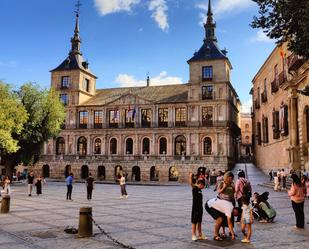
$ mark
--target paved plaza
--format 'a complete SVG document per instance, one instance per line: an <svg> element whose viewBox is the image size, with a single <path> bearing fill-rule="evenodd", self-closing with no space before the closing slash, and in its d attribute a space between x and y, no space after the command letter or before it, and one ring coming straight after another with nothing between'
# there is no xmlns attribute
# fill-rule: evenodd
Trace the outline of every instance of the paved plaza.
<svg viewBox="0 0 309 249"><path fill-rule="evenodd" d="M39 197L35 195L28 197L26 184L13 186L13 193L11 205L11 212L7 214L0 214L0 249L17 249L82 248L121 248L101 234L98 228L94 227L94 236L87 239L78 238L74 235L64 233L63 231L66 226L78 227L79 208L85 206L91 206L93 210L93 216L96 222L113 237L125 244L139 249L206 248L307 248L309 243L309 224L303 231L292 228L295 224L294 214L286 192L277 192L256 185L260 183L265 182L269 179L251 165L247 164L249 178L253 184L253 190L259 192L270 191L270 202L277 210L277 217L274 223L268 224L254 223L252 241L251 245L245 245L240 242L242 235L240 231L240 225L235 224L238 237L235 241L229 241L217 242L213 240L197 242L191 242L191 226L190 222L192 195L190 186L186 185L172 186L143 186L129 185L127 188L129 199L120 199L120 189L118 185L110 184L96 184L92 201L87 201L85 185L80 183L75 184L73 190L72 201L65 201L66 186L64 182L49 182L43 188L43 195ZM203 232L212 240L213 229L213 220L205 211L203 219ZM215 193L212 187L203 191L204 200L213 197ZM306 224L309 220L309 206L307 201L305 205ZM245 164L240 164L235 167L235 172L239 167L245 169Z"/></svg>

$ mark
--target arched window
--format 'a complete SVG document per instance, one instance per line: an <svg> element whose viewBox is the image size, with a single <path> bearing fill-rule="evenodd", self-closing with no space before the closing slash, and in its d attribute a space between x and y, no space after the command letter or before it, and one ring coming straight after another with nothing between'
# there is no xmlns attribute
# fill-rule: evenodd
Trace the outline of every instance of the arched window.
<svg viewBox="0 0 309 249"><path fill-rule="evenodd" d="M64 154L65 152L65 141L63 137L58 137L56 141L56 154L59 155Z"/></svg>
<svg viewBox="0 0 309 249"><path fill-rule="evenodd" d="M67 177L68 177L71 172L72 172L71 169L71 165L66 165L64 174L66 178Z"/></svg>
<svg viewBox="0 0 309 249"><path fill-rule="evenodd" d="M150 142L149 138L145 138L143 139L142 154L148 154L149 156L150 152Z"/></svg>
<svg viewBox="0 0 309 249"><path fill-rule="evenodd" d="M81 179L86 179L89 175L89 169L87 165L83 165L81 168Z"/></svg>
<svg viewBox="0 0 309 249"><path fill-rule="evenodd" d="M110 154L117 154L117 139L116 138L112 138L110 141Z"/></svg>
<svg viewBox="0 0 309 249"><path fill-rule="evenodd" d="M101 139L97 138L96 140L95 138L95 144L94 153L97 154L101 154Z"/></svg>
<svg viewBox="0 0 309 249"><path fill-rule="evenodd" d="M48 178L50 175L50 169L49 165L43 165L42 170L42 175L44 178Z"/></svg>
<svg viewBox="0 0 309 249"><path fill-rule="evenodd" d="M175 138L175 155L185 155L186 153L186 138L184 136L180 135Z"/></svg>
<svg viewBox="0 0 309 249"><path fill-rule="evenodd" d="M247 143L248 145L250 137L248 136L246 136L245 139L245 143Z"/></svg>
<svg viewBox="0 0 309 249"><path fill-rule="evenodd" d="M97 177L102 180L105 180L105 176L106 178L105 173L105 166L98 166L97 173Z"/></svg>
<svg viewBox="0 0 309 249"><path fill-rule="evenodd" d="M159 143L159 154L167 154L167 139L165 137L161 137L163 138L160 138Z"/></svg>
<svg viewBox="0 0 309 249"><path fill-rule="evenodd" d="M173 167L170 167L169 172L169 181L178 181L179 174L177 168L175 166L171 166Z"/></svg>
<svg viewBox="0 0 309 249"><path fill-rule="evenodd" d="M152 166L150 169L150 181L158 181L159 179L159 172L157 171L155 166Z"/></svg>
<svg viewBox="0 0 309 249"><path fill-rule="evenodd" d="M85 137L81 137L78 139L77 148L78 154L81 156L85 156L87 153L87 139Z"/></svg>
<svg viewBox="0 0 309 249"><path fill-rule="evenodd" d="M133 139L132 138L128 138L126 141L126 154L133 154Z"/></svg>
<svg viewBox="0 0 309 249"><path fill-rule="evenodd" d="M212 151L212 142L211 138L207 137L204 139L204 155L211 155Z"/></svg>
<svg viewBox="0 0 309 249"><path fill-rule="evenodd" d="M118 165L116 167L115 165L114 176L115 180L116 180L120 179L120 175L123 173L123 169L122 166Z"/></svg>
<svg viewBox="0 0 309 249"><path fill-rule="evenodd" d="M140 181L140 176L141 178L140 171L140 167L136 166L135 165L132 169L132 181Z"/></svg>

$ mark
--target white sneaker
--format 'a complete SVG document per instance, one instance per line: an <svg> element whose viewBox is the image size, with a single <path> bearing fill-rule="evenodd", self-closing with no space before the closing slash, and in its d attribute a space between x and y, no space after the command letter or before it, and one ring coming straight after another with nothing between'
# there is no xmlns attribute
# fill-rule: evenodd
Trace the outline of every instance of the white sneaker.
<svg viewBox="0 0 309 249"><path fill-rule="evenodd" d="M121 195L120 198L121 199L125 198Z"/></svg>
<svg viewBox="0 0 309 249"><path fill-rule="evenodd" d="M198 240L207 240L207 237L202 234L203 235L198 236Z"/></svg>
<svg viewBox="0 0 309 249"><path fill-rule="evenodd" d="M192 235L192 241L197 241L197 239L196 235Z"/></svg>
<svg viewBox="0 0 309 249"><path fill-rule="evenodd" d="M128 195L125 195L125 198L128 198Z"/></svg>

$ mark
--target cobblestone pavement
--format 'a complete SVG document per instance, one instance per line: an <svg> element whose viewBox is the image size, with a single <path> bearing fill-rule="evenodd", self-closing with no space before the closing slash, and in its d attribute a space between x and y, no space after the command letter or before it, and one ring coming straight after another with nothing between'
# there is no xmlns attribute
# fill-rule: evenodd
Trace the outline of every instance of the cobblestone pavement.
<svg viewBox="0 0 309 249"><path fill-rule="evenodd" d="M139 249L150 249L223 248L307 248L309 241L309 225L303 230L294 229L295 220L290 201L287 196L286 192L275 192L256 185L269 179L250 164L238 164L234 171L236 172L238 168L246 168L250 179L253 184L254 192L270 191L270 202L277 210L277 217L274 224L266 224L254 223L252 241L251 245L245 245L240 242L242 238L240 231L240 225L235 224L238 237L235 241L229 241L217 242L212 240L200 242L191 242L191 227L190 220L192 199L190 186L186 185L172 186L127 186L129 199L119 199L120 191L119 186L113 185L97 184L92 201L86 201L85 184L75 184L73 190L73 201L65 201L66 187L64 183L49 183L43 187L43 196L36 196L28 197L26 184L13 186L13 194L11 202L11 212L7 214L0 214L0 249L17 249L81 248L85 249L90 248L121 248L101 234L98 229L94 226L94 236L87 239L82 239L70 234L65 234L63 230L65 226L78 226L79 208L85 206L91 206L93 210L93 216L96 221L100 225L115 238L123 243ZM204 211L203 224L203 231L210 238L212 237L213 219ZM215 193L212 187L203 191L204 200L213 197ZM309 206L307 201L305 208L306 224L309 219Z"/></svg>

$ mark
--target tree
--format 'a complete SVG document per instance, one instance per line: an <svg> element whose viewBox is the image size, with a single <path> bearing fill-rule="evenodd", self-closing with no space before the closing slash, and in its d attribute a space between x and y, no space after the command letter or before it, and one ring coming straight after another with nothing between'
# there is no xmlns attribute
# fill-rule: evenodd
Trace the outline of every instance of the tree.
<svg viewBox="0 0 309 249"><path fill-rule="evenodd" d="M272 39L276 39L278 44L281 44L287 41L289 50L309 60L309 1L307 0L253 0L259 7L259 17L254 16L251 26L254 28L262 28L268 37Z"/></svg>
<svg viewBox="0 0 309 249"><path fill-rule="evenodd" d="M57 136L60 131L65 118L65 109L59 98L59 94L52 89L48 90L42 89L36 84L29 83L22 86L17 92L20 103L26 111L28 118L23 124L21 133L12 132L11 136L17 141L18 149L14 152L7 152L2 155L2 160L9 175L13 167L21 163L28 164L34 164L38 160L43 143L52 137Z"/></svg>
<svg viewBox="0 0 309 249"><path fill-rule="evenodd" d="M14 139L13 134L17 135L20 134L23 129L23 124L27 121L28 117L27 113L24 107L20 102L16 93L12 92L12 90L10 86L0 81L0 156L9 153L14 153L20 148L18 144L18 140Z"/></svg>

